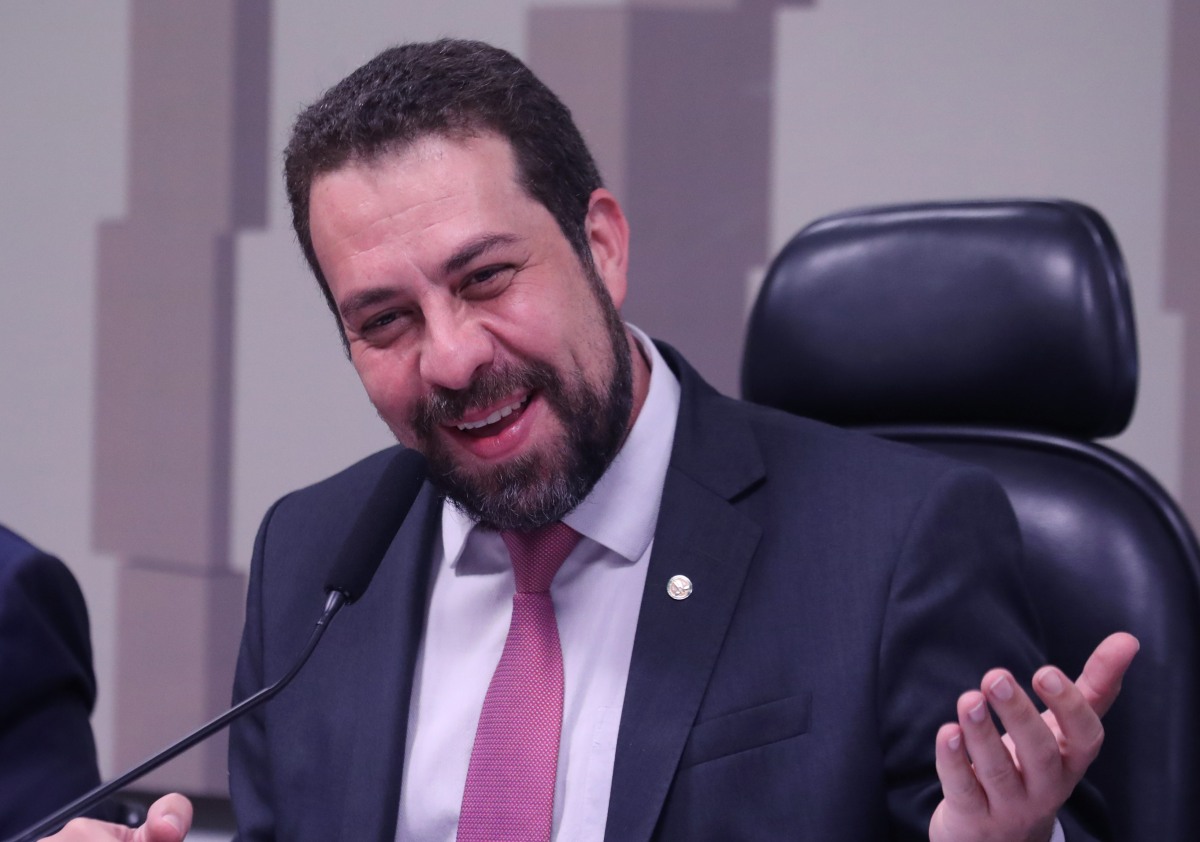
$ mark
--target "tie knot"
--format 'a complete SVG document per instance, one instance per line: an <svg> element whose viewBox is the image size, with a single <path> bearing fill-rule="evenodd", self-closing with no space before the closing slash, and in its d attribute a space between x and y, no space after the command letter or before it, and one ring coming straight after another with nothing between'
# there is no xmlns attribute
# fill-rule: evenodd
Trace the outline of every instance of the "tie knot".
<svg viewBox="0 0 1200 842"><path fill-rule="evenodd" d="M503 531L501 536L509 552L513 566L517 593L543 592L549 590L551 582L565 559L581 538L580 534L562 522L556 522L532 531Z"/></svg>

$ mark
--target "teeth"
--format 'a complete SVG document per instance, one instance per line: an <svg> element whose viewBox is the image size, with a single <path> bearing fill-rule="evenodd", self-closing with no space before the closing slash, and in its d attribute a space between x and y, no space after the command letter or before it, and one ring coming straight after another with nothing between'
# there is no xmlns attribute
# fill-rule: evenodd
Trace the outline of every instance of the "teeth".
<svg viewBox="0 0 1200 842"><path fill-rule="evenodd" d="M466 431L478 429L488 425L493 424L519 410L527 401L528 397L495 411L484 419L477 422L463 423L456 425L460 431Z"/></svg>

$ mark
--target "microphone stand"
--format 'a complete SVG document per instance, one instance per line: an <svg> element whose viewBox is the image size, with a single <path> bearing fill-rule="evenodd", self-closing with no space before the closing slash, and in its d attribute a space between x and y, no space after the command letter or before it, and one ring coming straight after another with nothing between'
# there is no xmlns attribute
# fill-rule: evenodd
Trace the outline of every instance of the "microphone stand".
<svg viewBox="0 0 1200 842"><path fill-rule="evenodd" d="M4 842L30 842L59 829L70 820L98 804L113 793L160 766L227 725L233 720L271 699L291 681L307 661L332 619L344 605L354 602L363 594L424 484L425 458L414 450L401 449L384 468L358 516L348 538L335 562L325 587L328 596L324 611L294 666L274 684L262 689L176 743L110 782L78 798L42 821Z"/></svg>
<svg viewBox="0 0 1200 842"><path fill-rule="evenodd" d="M339 590L331 590L324 611L298 659L288 672L275 682L257 692L177 742L111 781L74 800L50 816L4 842L31 842L61 829L67 822L95 806L117 791L167 762L226 726L233 720L271 699L293 679L307 661L332 619L347 602L347 595Z"/></svg>

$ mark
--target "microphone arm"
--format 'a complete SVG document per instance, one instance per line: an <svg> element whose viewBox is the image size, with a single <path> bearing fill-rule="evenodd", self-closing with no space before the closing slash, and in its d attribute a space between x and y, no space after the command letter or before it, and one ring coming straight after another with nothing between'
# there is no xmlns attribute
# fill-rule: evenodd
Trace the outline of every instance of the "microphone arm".
<svg viewBox="0 0 1200 842"><path fill-rule="evenodd" d="M331 591L328 596L324 611L299 657L287 673L272 684L255 693L177 742L111 781L72 801L50 816L5 842L31 842L61 829L67 822L99 804L114 793L164 764L225 727L234 720L271 699L290 683L307 661L332 619L347 602L346 595L338 591Z"/></svg>
<svg viewBox="0 0 1200 842"><path fill-rule="evenodd" d="M76 799L45 819L4 842L30 842L58 830L69 821L90 809L118 790L160 766L223 728L235 719L265 703L287 686L305 664L333 618L343 606L354 602L364 593L420 491L425 479L425 460L417 451L401 450L385 467L359 514L333 565L325 586L328 595L324 611L299 657L289 671L271 685L260 690L174 744L113 780Z"/></svg>

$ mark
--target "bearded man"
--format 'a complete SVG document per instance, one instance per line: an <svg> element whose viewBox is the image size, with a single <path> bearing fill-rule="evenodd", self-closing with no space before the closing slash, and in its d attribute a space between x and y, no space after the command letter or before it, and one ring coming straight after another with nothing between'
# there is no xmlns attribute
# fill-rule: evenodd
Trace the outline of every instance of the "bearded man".
<svg viewBox="0 0 1200 842"><path fill-rule="evenodd" d="M401 444L276 503L257 536L235 696L244 697L285 671L312 621L327 570L374 486L403 448L425 455L430 475L366 594L329 633L293 687L232 730L231 787L241 840L686 840L783 839L1084 840L1096 838L1099 812L1079 783L1103 736L1099 716L1112 700L1137 643L1121 634L1102 643L1077 684L1051 666L1038 669L1032 684L1049 709L1041 716L1019 683L1042 661L1021 578L1019 537L1004 492L980 469L726 398L711 390L677 353L619 318L627 287L629 228L564 105L512 55L478 42L444 41L389 49L339 83L299 116L287 151L286 176L295 229L370 400ZM526 541L553 531L562 552L541 587L522 585ZM169 795L136 838L177 840L191 808ZM514 668L534 635L536 653ZM989 708L1009 732L1002 741Z"/></svg>

